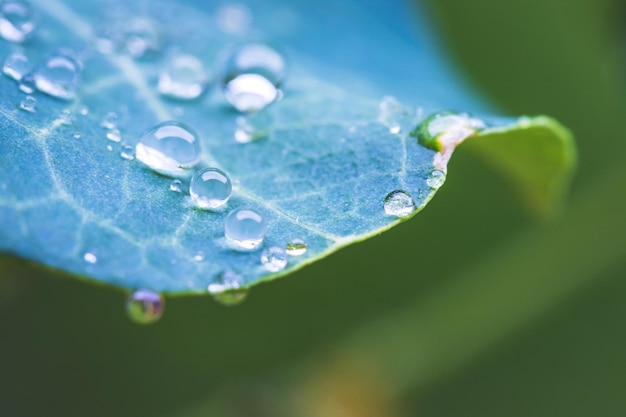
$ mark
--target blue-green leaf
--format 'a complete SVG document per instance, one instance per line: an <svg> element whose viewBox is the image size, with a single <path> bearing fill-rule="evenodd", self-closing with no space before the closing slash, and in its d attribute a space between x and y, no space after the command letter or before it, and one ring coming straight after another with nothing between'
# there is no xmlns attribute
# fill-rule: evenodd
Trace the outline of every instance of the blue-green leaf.
<svg viewBox="0 0 626 417"><path fill-rule="evenodd" d="M238 286L247 287L294 271L345 246L380 233L415 215L429 202L443 182L449 156L460 140L444 150L428 148L410 134L425 116L446 107L483 114L489 109L457 83L423 29L415 33L402 4L318 1L294 4L288 1L249 1L254 25L235 34L221 31L215 7L189 2L146 2L135 6L117 2L83 2L76 0L33 0L39 23L31 39L22 45L1 42L2 56L21 51L35 64L61 48L72 48L85 64L76 99L68 102L37 93L34 113L19 109L24 97L13 80L1 78L0 126L0 250L80 276L125 288L145 288L168 293L203 292L227 273L241 278ZM257 114L244 117L257 139L247 144L236 143L234 135L242 116L227 106L217 81L206 95L193 102L180 102L160 97L156 88L158 72L169 52L174 49L193 54L218 73L219 55L226 49L243 41L263 39L285 53L289 66L284 98ZM201 137L202 166L219 167L230 175L235 185L233 196L224 210L213 212L194 208L188 196L170 190L171 179L156 174L141 164L121 157L122 145L134 146L143 131L164 120L178 120L192 126ZM566 184L573 166L571 156L571 137L554 122L544 123L546 119L487 119L493 127L466 135L497 138L542 136L541 142L557 143L552 152L527 154L549 168L529 177L504 146L497 146L496 160L530 190L553 184L532 197L548 205ZM306 254L288 259L287 268L275 273L261 263L261 251L239 252L232 249L224 237L224 218L231 209L249 206L266 218L269 231L263 247L284 247L295 238L307 243ZM147 17L159 23L163 42L161 50L139 60L122 53L104 51L101 35L121 18ZM109 141L100 121L111 111L117 114L122 143ZM405 199L400 213L383 205L394 195Z"/></svg>

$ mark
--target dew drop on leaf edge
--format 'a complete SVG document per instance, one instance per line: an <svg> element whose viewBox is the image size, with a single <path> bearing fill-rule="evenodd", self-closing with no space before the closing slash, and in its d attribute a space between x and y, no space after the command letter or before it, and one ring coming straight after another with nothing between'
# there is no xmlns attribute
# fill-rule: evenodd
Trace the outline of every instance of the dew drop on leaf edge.
<svg viewBox="0 0 626 417"><path fill-rule="evenodd" d="M261 262L267 271L271 272L278 272L282 270L287 266L288 260L287 254L285 249L278 247L274 246L272 247L266 248L262 251L261 256Z"/></svg>
<svg viewBox="0 0 626 417"><path fill-rule="evenodd" d="M208 291L218 303L228 306L233 306L241 303L247 298L248 290L243 287L244 281L242 276L230 270L227 270L216 277L213 283L209 284Z"/></svg>
<svg viewBox="0 0 626 417"><path fill-rule="evenodd" d="M306 253L308 249L307 245L305 241L301 239L291 239L286 245L286 253L290 256L301 256Z"/></svg>
<svg viewBox="0 0 626 417"><path fill-rule="evenodd" d="M144 325L154 323L162 317L164 310L164 299L161 294L145 289L141 289L135 291L128 296L126 303L126 309L128 317L135 323Z"/></svg>
<svg viewBox="0 0 626 417"><path fill-rule="evenodd" d="M406 192L402 190L395 190L388 194L383 201L384 210L387 215L402 218L409 216L416 210L416 206L411 196Z"/></svg>

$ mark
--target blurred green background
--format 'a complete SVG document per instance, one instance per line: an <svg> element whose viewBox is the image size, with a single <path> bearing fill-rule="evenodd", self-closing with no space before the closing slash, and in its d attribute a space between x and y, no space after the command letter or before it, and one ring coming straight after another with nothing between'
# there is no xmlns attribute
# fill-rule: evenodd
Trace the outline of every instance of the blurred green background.
<svg viewBox="0 0 626 417"><path fill-rule="evenodd" d="M567 209L556 219L540 220L527 213L505 180L495 175L476 156L462 148L453 159L447 184L424 212L415 219L379 237L353 246L286 279L255 288L247 302L235 308L223 308L207 298L170 299L162 323L145 328L134 325L125 318L122 293L110 289L61 278L35 267L8 260L0 263L0 416L256 416L340 417L399 416L626 416L626 279L626 141L624 125L626 118L626 7L617 0L430 0L428 8L450 54L472 83L509 114L546 114L557 118L576 133L581 162Z"/></svg>

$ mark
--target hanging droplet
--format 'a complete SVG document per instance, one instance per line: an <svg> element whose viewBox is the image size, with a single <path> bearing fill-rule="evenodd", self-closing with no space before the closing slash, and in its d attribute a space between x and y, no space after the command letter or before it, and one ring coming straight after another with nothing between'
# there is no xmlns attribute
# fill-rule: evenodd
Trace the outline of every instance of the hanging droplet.
<svg viewBox="0 0 626 417"><path fill-rule="evenodd" d="M36 111L36 103L37 103L36 99L32 96L27 96L26 95L20 104L20 109L31 113L35 113Z"/></svg>
<svg viewBox="0 0 626 417"><path fill-rule="evenodd" d="M199 171L191 178L189 193L197 206L204 209L215 209L222 206L227 203L232 193L232 182L226 173L216 168L208 168Z"/></svg>
<svg viewBox="0 0 626 417"><path fill-rule="evenodd" d="M160 94L172 98L182 100L191 100L200 96L205 90L209 81L209 74L200 60L194 56L185 54L175 56L167 61L159 76L158 89Z"/></svg>
<svg viewBox="0 0 626 417"><path fill-rule="evenodd" d="M434 114L428 117L418 125L418 126L410 135L416 137L421 145L440 152L446 147L451 145L455 146L466 138L475 134L486 127L484 121L474 118L467 114L447 111L443 111Z"/></svg>
<svg viewBox="0 0 626 417"><path fill-rule="evenodd" d="M383 201L384 210L387 215L402 218L411 215L416 209L415 203L409 194L401 190L397 190L388 194Z"/></svg>
<svg viewBox="0 0 626 417"><path fill-rule="evenodd" d="M106 134L107 139L113 142L119 143L120 141L121 143L121 134L119 130L120 129L110 129Z"/></svg>
<svg viewBox="0 0 626 417"><path fill-rule="evenodd" d="M279 89L285 76L286 69L283 57L273 49L263 44L247 44L238 49L226 60L223 71L223 82L225 98L240 112L249 112L261 110L278 98Z"/></svg>
<svg viewBox="0 0 626 417"><path fill-rule="evenodd" d="M103 118L101 122L101 125L103 128L111 130L116 128L118 119L120 117L114 112L108 112Z"/></svg>
<svg viewBox="0 0 626 417"><path fill-rule="evenodd" d="M127 145L123 145L120 151L120 155L123 159L127 160L131 160L131 161L135 159L135 151L133 146Z"/></svg>
<svg viewBox="0 0 626 417"><path fill-rule="evenodd" d="M19 82L24 76L30 72L30 63L27 57L23 54L15 53L6 58L3 65L3 73L7 76Z"/></svg>
<svg viewBox="0 0 626 417"><path fill-rule="evenodd" d="M158 173L173 176L184 174L186 169L192 168L200 161L200 147L197 134L189 127L181 123L171 121L159 124L142 135L136 146L136 158Z"/></svg>
<svg viewBox="0 0 626 417"><path fill-rule="evenodd" d="M127 297L126 308L128 316L133 322L144 325L154 323L162 317L164 310L164 299L162 295L149 290L142 289L134 292Z"/></svg>
<svg viewBox="0 0 626 417"><path fill-rule="evenodd" d="M147 18L133 18L125 26L124 43L124 47L127 52L135 58L140 58L150 53L157 53L161 48L161 37L160 30L156 22Z"/></svg>
<svg viewBox="0 0 626 417"><path fill-rule="evenodd" d="M224 305L231 306L239 304L244 301L249 291L244 288L243 287L245 283L243 277L229 270L217 277L213 283L209 284L208 290L215 300Z"/></svg>
<svg viewBox="0 0 626 417"><path fill-rule="evenodd" d="M261 257L261 262L266 269L271 272L278 272L284 269L287 265L288 261L287 254L285 250L279 247L271 247L263 250Z"/></svg>
<svg viewBox="0 0 626 417"><path fill-rule="evenodd" d="M306 253L308 249L307 245L305 241L301 239L293 239L287 243L286 248L286 253L290 256L301 256Z"/></svg>
<svg viewBox="0 0 626 417"><path fill-rule="evenodd" d="M217 19L218 27L224 32L231 34L243 34L249 29L252 19L252 14L248 7L242 4L231 4L221 7L217 12Z"/></svg>
<svg viewBox="0 0 626 417"><path fill-rule="evenodd" d="M171 181L169 187L170 191L172 191L178 193L184 193L184 186L181 180L177 179L175 179Z"/></svg>
<svg viewBox="0 0 626 417"><path fill-rule="evenodd" d="M32 73L32 76L36 87L39 91L57 98L68 100L74 99L80 79L80 74L82 70L81 63L66 55L57 54L50 57Z"/></svg>
<svg viewBox="0 0 626 417"><path fill-rule="evenodd" d="M445 182L446 178L446 174L443 170L436 169L431 172L431 173L426 181L428 186L434 189L439 189Z"/></svg>
<svg viewBox="0 0 626 417"><path fill-rule="evenodd" d="M20 43L26 40L29 35L35 28L35 23L32 10L26 2L17 0L9 0L0 3L0 36L6 40L12 42Z"/></svg>
<svg viewBox="0 0 626 417"><path fill-rule="evenodd" d="M253 250L259 247L262 243L267 232L267 226L263 217L255 211L247 208L239 208L230 212L224 221L225 237L232 243L235 248L242 250Z"/></svg>

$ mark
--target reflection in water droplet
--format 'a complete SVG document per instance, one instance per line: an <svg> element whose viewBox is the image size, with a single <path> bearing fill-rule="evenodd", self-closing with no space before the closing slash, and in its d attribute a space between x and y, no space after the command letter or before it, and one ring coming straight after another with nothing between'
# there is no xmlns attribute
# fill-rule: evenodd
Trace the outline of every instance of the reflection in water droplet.
<svg viewBox="0 0 626 417"><path fill-rule="evenodd" d="M231 306L236 305L244 301L247 296L248 292L243 286L245 284L243 277L229 270L223 273L215 279L213 283L209 284L208 290L215 300L224 305Z"/></svg>
<svg viewBox="0 0 626 417"><path fill-rule="evenodd" d="M299 256L303 255L307 252L308 248L306 242L301 239L294 239L287 243L286 248L286 253L291 256Z"/></svg>
<svg viewBox="0 0 626 417"><path fill-rule="evenodd" d="M198 207L205 209L215 209L222 206L227 203L232 193L232 184L230 178L222 171L216 168L209 168L198 171L192 178L190 184L190 195Z"/></svg>
<svg viewBox="0 0 626 417"><path fill-rule="evenodd" d="M252 13L244 4L230 4L222 7L217 11L217 19L218 27L224 32L232 34L243 34L249 29L252 19Z"/></svg>
<svg viewBox="0 0 626 417"><path fill-rule="evenodd" d="M156 22L147 18L135 18L126 23L125 32L124 46L127 52L135 58L139 58L143 57L149 53L153 53L158 52L161 48L161 37L159 28Z"/></svg>
<svg viewBox="0 0 626 417"><path fill-rule="evenodd" d="M118 119L118 117L117 113L113 112L108 112L103 118L101 122L101 126L106 129L112 129L116 128Z"/></svg>
<svg viewBox="0 0 626 417"><path fill-rule="evenodd" d="M123 159L128 160L134 160L135 158L135 151L133 146L127 145L123 145L120 151L120 155Z"/></svg>
<svg viewBox="0 0 626 417"><path fill-rule="evenodd" d="M90 264L95 264L97 261L97 256L94 254L90 252L86 252L83 256L84 261Z"/></svg>
<svg viewBox="0 0 626 417"><path fill-rule="evenodd" d="M162 295L149 290L142 289L134 292L127 297L126 308L128 316L133 322L140 324L151 324L157 321L162 317L164 310L164 299Z"/></svg>
<svg viewBox="0 0 626 417"><path fill-rule="evenodd" d="M19 43L24 41L35 28L35 23L31 7L26 2L17 0L10 0L0 3L0 36L6 40L11 42L15 42Z"/></svg>
<svg viewBox="0 0 626 417"><path fill-rule="evenodd" d="M266 269L271 272L278 272L284 269L287 265L288 261L287 254L285 250L279 247L271 247L263 250L261 257L261 262Z"/></svg>
<svg viewBox="0 0 626 417"><path fill-rule="evenodd" d="M26 96L22 101L20 104L20 109L21 109L28 112L35 113L36 111L36 104L37 102L35 98L31 96Z"/></svg>
<svg viewBox="0 0 626 417"><path fill-rule="evenodd" d="M278 98L279 88L285 76L285 63L283 57L273 49L263 44L247 44L236 50L227 60L223 69L223 82L225 98L238 110L242 112L248 112L261 110Z"/></svg>
<svg viewBox="0 0 626 417"><path fill-rule="evenodd" d="M19 81L30 71L30 63L27 57L22 54L17 53L11 55L7 57L3 65L3 73L14 80Z"/></svg>
<svg viewBox="0 0 626 417"><path fill-rule="evenodd" d="M209 81L209 75L201 61L193 55L181 54L173 57L166 63L159 76L158 89L160 94L176 99L183 100L189 100L197 98L204 92Z"/></svg>
<svg viewBox="0 0 626 417"><path fill-rule="evenodd" d="M184 186L181 180L177 179L175 179L171 181L169 187L170 191L176 192L179 193L184 193Z"/></svg>
<svg viewBox="0 0 626 417"><path fill-rule="evenodd" d="M120 129L112 129L108 131L106 135L107 139L114 142L121 142L121 134L119 130Z"/></svg>
<svg viewBox="0 0 626 417"><path fill-rule="evenodd" d="M434 169L431 173L428 179L427 180L427 185L433 189L437 189L441 187L445 182L446 178L446 173L443 171L438 169Z"/></svg>
<svg viewBox="0 0 626 417"><path fill-rule="evenodd" d="M189 127L181 123L171 121L162 123L154 127L142 135L136 147L136 158L155 171L165 175L175 176L184 174L185 170L194 166L200 161L200 147L197 134Z"/></svg>
<svg viewBox="0 0 626 417"><path fill-rule="evenodd" d="M437 151L440 151L448 145L455 145L487 126L481 119L474 118L467 114L447 111L442 111L434 114L426 118L415 130L411 135L417 138L420 144Z"/></svg>
<svg viewBox="0 0 626 417"><path fill-rule="evenodd" d="M239 208L230 212L227 216L224 222L225 237L232 243L235 248L243 250L253 250L258 248L262 243L267 231L267 226L265 221L261 215L255 211L247 208Z"/></svg>
<svg viewBox="0 0 626 417"><path fill-rule="evenodd" d="M410 215L416 210L416 206L411 196L407 193L401 190L395 190L386 196L383 202L384 210L387 215L402 218Z"/></svg>
<svg viewBox="0 0 626 417"><path fill-rule="evenodd" d="M74 98L80 80L81 64L69 56L58 54L50 57L40 66L36 68L32 75L36 87L39 91L60 99L70 100Z"/></svg>

